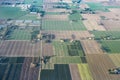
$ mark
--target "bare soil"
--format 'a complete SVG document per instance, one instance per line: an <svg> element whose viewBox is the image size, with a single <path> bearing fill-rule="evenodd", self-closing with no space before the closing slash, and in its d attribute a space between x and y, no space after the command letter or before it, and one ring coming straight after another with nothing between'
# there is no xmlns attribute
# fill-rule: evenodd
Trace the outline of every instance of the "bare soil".
<svg viewBox="0 0 120 80"><path fill-rule="evenodd" d="M29 41L2 41L0 45L0 56L15 57L32 57L36 56L36 57L40 55L40 42L35 43L33 44Z"/></svg>
<svg viewBox="0 0 120 80"><path fill-rule="evenodd" d="M81 40L81 42L83 49L86 55L87 54L104 54L101 48L100 49L100 45L94 40Z"/></svg>
<svg viewBox="0 0 120 80"><path fill-rule="evenodd" d="M74 35L76 40L85 39L89 37L93 37L94 36L87 31L42 31L42 33L53 34L55 35L55 40L66 39L72 39L72 35Z"/></svg>
<svg viewBox="0 0 120 80"><path fill-rule="evenodd" d="M70 71L72 80L82 80L80 77L80 72L79 74L78 66L75 64L69 64Z"/></svg>
<svg viewBox="0 0 120 80"><path fill-rule="evenodd" d="M112 68L115 68L115 66L113 62L111 60L107 54L87 54L87 61L89 65L90 70L92 74L94 80L119 80L120 79L120 75L110 74L109 74L108 70Z"/></svg>

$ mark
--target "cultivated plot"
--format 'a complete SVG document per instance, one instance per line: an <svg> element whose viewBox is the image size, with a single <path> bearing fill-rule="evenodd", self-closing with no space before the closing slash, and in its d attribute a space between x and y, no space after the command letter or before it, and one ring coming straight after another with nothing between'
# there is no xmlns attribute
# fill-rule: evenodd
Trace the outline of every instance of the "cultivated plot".
<svg viewBox="0 0 120 80"><path fill-rule="evenodd" d="M117 41L111 40L103 41L105 40L101 41L99 41L101 45L102 50L108 53L114 53L112 54L117 53L119 54L120 52L120 47L119 49L120 45L120 41L118 39Z"/></svg>
<svg viewBox="0 0 120 80"><path fill-rule="evenodd" d="M104 54L102 50L100 44L99 46L99 42L98 44L95 40L82 40L81 43L85 54Z"/></svg>
<svg viewBox="0 0 120 80"><path fill-rule="evenodd" d="M104 54L90 54L86 55L86 56L90 70L92 74L93 78L93 79L98 80L119 80L120 76L120 75L114 75L110 74L108 70L112 68L116 67L112 61L109 57L108 55Z"/></svg>
<svg viewBox="0 0 120 80"><path fill-rule="evenodd" d="M30 57L39 56L40 54L40 43L39 42L34 44L33 44L29 41L2 41L0 45L0 56L1 56L16 57L14 56L19 57L26 57L24 56L28 57L26 56Z"/></svg>

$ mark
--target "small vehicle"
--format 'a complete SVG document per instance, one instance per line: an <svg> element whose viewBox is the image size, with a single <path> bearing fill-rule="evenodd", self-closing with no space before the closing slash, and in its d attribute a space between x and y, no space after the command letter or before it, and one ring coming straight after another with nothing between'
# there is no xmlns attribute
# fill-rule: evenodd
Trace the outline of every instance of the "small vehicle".
<svg viewBox="0 0 120 80"><path fill-rule="evenodd" d="M108 70L110 74L120 74L120 67L111 69Z"/></svg>

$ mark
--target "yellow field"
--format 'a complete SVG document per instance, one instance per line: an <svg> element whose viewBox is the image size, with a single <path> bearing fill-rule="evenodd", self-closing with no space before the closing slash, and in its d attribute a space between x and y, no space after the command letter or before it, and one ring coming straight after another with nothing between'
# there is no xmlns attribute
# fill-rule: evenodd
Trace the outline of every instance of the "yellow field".
<svg viewBox="0 0 120 80"><path fill-rule="evenodd" d="M78 67L80 74L82 80L93 80L93 79L90 72L88 65L89 64L78 64Z"/></svg>

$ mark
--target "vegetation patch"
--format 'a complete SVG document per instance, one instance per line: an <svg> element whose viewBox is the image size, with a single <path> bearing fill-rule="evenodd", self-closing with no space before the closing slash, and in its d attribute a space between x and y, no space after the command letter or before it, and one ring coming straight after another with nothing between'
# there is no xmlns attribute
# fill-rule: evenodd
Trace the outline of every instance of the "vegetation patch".
<svg viewBox="0 0 120 80"><path fill-rule="evenodd" d="M75 22L64 21L60 21L56 20L58 21L52 20L44 20L42 23L42 29L45 30L86 30L86 29L84 25L81 21Z"/></svg>
<svg viewBox="0 0 120 80"><path fill-rule="evenodd" d="M95 11L99 11L98 10L105 12L109 12L109 10L104 6L100 3L89 2L87 3L90 8Z"/></svg>
<svg viewBox="0 0 120 80"><path fill-rule="evenodd" d="M91 33L95 35L95 39L98 40L116 40L120 39L120 35L117 34L120 34L120 32L118 31L92 31Z"/></svg>
<svg viewBox="0 0 120 80"><path fill-rule="evenodd" d="M19 18L19 20L38 20L37 16L38 17L36 14L27 14Z"/></svg>
<svg viewBox="0 0 120 80"><path fill-rule="evenodd" d="M41 70L40 76L40 80L54 80L52 79L59 80L72 80L71 77L69 66L68 64L56 64L55 63L54 68L53 70L48 69L44 70L46 69Z"/></svg>
<svg viewBox="0 0 120 80"><path fill-rule="evenodd" d="M68 52L70 56L84 56L82 47L80 41L76 41L74 42L69 45L67 45L68 49Z"/></svg>
<svg viewBox="0 0 120 80"><path fill-rule="evenodd" d="M54 63L55 64L66 64L77 63L81 63L82 62L80 57L78 56L72 57L74 56L70 56L62 57L59 56L51 58L50 62Z"/></svg>
<svg viewBox="0 0 120 80"><path fill-rule="evenodd" d="M91 73L89 69L88 64L78 64L78 67L80 74L82 80L93 80Z"/></svg>
<svg viewBox="0 0 120 80"><path fill-rule="evenodd" d="M100 41L100 42L102 46L101 47L105 52L112 53L120 53L120 41L116 41L110 40L112 41Z"/></svg>
<svg viewBox="0 0 120 80"><path fill-rule="evenodd" d="M29 29L21 29L17 28L19 29L10 29L7 35L7 40L30 40L31 36L30 32L31 34L31 30Z"/></svg>
<svg viewBox="0 0 120 80"><path fill-rule="evenodd" d="M25 15L29 13L26 11L21 11L21 9L16 7L0 7L0 18L7 19L16 19Z"/></svg>

